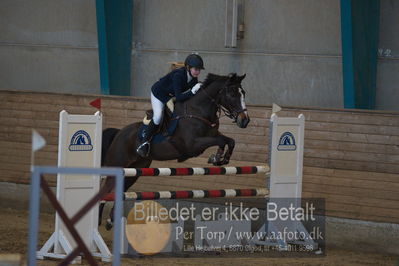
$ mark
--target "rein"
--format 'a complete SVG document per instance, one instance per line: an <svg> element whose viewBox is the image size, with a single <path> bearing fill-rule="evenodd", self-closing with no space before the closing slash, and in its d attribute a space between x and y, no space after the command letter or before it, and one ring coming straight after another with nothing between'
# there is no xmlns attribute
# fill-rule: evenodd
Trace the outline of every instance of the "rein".
<svg viewBox="0 0 399 266"><path fill-rule="evenodd" d="M216 102L213 98L209 96L209 95L204 88L202 91L204 92L208 99L210 99L213 104L217 106L218 109L217 110L219 114L217 117L216 121L213 123L207 119L203 117L195 115L189 114L187 112L187 107L186 102L182 103L184 104L184 115L173 118L172 120L187 119L193 119L191 118L197 119L203 122L209 126L209 127L213 128L219 125L220 113L221 105Z"/></svg>
<svg viewBox="0 0 399 266"><path fill-rule="evenodd" d="M180 116L178 116L172 119L172 120L187 119L187 118L190 119L192 118L197 119L203 122L208 125L208 126L212 128L216 127L219 123L219 117L221 116L218 116L216 121L213 123L207 119L200 116L189 114L187 114L187 106L185 102L184 104L184 115Z"/></svg>
<svg viewBox="0 0 399 266"><path fill-rule="evenodd" d="M235 123L236 121L239 113L247 111L247 108L238 110L239 111L235 110L234 110L231 112L227 109L225 107L221 106L221 110L224 112L225 116L229 118L234 120Z"/></svg>

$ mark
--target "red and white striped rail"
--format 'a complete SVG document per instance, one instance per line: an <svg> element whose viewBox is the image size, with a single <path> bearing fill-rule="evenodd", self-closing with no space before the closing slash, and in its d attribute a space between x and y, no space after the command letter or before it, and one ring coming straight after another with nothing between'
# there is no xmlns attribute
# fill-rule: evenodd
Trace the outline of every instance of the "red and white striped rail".
<svg viewBox="0 0 399 266"><path fill-rule="evenodd" d="M124 193L124 200L143 200L166 199L179 199L202 198L225 198L242 197L267 196L269 193L268 189L264 188L257 188L253 189L233 189L211 190L197 190L175 191L169 191L147 192L128 192ZM109 193L101 200L106 201L114 201L115 193Z"/></svg>
<svg viewBox="0 0 399 266"><path fill-rule="evenodd" d="M124 168L124 172L126 177L152 176L173 176L196 175L218 175L241 174L247 174L268 173L271 169L267 166L243 166L241 167L224 167L188 168Z"/></svg>

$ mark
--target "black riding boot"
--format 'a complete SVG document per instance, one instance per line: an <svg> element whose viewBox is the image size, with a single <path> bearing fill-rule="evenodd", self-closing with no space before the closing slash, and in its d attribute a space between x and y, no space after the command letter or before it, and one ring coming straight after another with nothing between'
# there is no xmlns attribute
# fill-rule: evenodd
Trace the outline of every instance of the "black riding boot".
<svg viewBox="0 0 399 266"><path fill-rule="evenodd" d="M152 119L146 129L144 129L143 134L143 139L136 151L142 157L148 157L150 150L150 141L153 135L154 135L158 128L158 124L157 126Z"/></svg>

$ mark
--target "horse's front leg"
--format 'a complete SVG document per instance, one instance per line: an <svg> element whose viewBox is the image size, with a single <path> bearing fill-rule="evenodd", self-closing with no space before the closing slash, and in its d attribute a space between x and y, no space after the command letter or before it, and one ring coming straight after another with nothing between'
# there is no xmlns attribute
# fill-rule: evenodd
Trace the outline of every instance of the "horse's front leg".
<svg viewBox="0 0 399 266"><path fill-rule="evenodd" d="M216 154L213 154L209 157L208 162L218 166L228 164L232 154L235 146L235 142L234 139L230 138L219 133L218 137L223 139L224 143L226 143L228 147L228 148L225 154L224 151L224 147L218 149Z"/></svg>
<svg viewBox="0 0 399 266"><path fill-rule="evenodd" d="M219 135L224 138L224 139L227 144L228 148L226 152L223 157L223 159L221 163L221 165L228 164L230 160L232 154L235 146L235 140L229 137L225 136L221 134Z"/></svg>
<svg viewBox="0 0 399 266"><path fill-rule="evenodd" d="M220 165L224 164L224 150L226 145L229 144L229 150L234 147L234 140L230 139L220 134L214 137L204 137L196 138L193 145L189 146L190 153L190 157L196 157L203 153L206 149L212 146L217 146L219 147L216 155L211 156L211 157L207 163L211 163L215 165Z"/></svg>
<svg viewBox="0 0 399 266"><path fill-rule="evenodd" d="M224 137L219 135L218 136L212 137L203 137L197 138L193 140L193 145L190 145L188 149L189 151L190 157L196 157L203 153L206 149L212 146L217 146L219 147L218 152L219 150L218 154L222 154L223 155L225 145L227 144ZM220 159L213 162L211 162L215 165L220 164L221 160L221 156L218 158Z"/></svg>

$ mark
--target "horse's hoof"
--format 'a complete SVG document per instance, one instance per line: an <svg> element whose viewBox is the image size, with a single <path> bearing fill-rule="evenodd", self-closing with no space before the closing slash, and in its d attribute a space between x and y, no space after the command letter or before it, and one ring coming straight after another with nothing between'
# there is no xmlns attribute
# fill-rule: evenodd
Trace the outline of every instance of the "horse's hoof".
<svg viewBox="0 0 399 266"><path fill-rule="evenodd" d="M105 226L106 230L109 231L113 228L113 222L109 219L108 219Z"/></svg>
<svg viewBox="0 0 399 266"><path fill-rule="evenodd" d="M211 155L210 156L208 160L208 163L212 164L216 166L221 165L221 161L222 163L220 156L221 155L213 154Z"/></svg>
<svg viewBox="0 0 399 266"><path fill-rule="evenodd" d="M221 163L221 165L225 165L229 164L229 160L224 159Z"/></svg>

